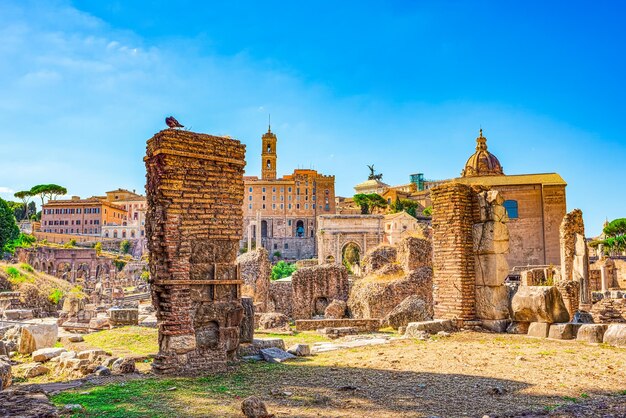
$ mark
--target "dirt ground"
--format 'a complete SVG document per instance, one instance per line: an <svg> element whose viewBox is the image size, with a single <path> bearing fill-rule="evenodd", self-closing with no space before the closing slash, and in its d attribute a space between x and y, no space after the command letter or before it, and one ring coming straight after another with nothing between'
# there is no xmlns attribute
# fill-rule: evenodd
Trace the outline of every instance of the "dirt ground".
<svg viewBox="0 0 626 418"><path fill-rule="evenodd" d="M428 341L396 340L387 344L325 353L270 368L252 366L240 369L232 387L225 383L223 390L203 391L194 386L193 393L186 385L198 385L193 379L175 381L178 389L161 398L159 407L150 413L131 416L171 416L172 412L181 416L240 416L241 398L252 394L261 398L276 417L484 417L534 416L548 414L559 417L594 416L594 411L606 411L597 416L626 417L626 349L567 341L557 341L513 335L461 332L448 337L434 337ZM137 397L158 395L158 390L147 387ZM84 416L127 416L123 415L102 415L94 411ZM65 401L80 402L80 398L63 397Z"/></svg>

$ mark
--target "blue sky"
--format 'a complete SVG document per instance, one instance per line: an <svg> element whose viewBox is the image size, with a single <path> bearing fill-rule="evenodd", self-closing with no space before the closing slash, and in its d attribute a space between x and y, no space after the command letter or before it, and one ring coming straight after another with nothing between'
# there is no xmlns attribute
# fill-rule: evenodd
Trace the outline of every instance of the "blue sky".
<svg viewBox="0 0 626 418"><path fill-rule="evenodd" d="M352 195L352 186L367 178L367 164L374 164L389 184L407 183L409 173L420 172L433 179L456 177L474 148L478 129L483 128L491 152L498 156L507 174L559 172L568 183L568 209L582 208L589 235L598 234L603 220L625 216L622 167L626 159L625 6L619 1L490 2L432 1L201 2L185 1L2 1L0 5L0 157L0 197L9 198L13 192L42 182L66 185L70 194L89 196L120 187L143 190L145 141L164 126L163 117L172 114L195 131L233 136L247 145L247 174L259 174L260 135L267 129L267 115L271 113L273 130L278 136L278 172L285 174L300 166L336 175L337 194Z"/></svg>

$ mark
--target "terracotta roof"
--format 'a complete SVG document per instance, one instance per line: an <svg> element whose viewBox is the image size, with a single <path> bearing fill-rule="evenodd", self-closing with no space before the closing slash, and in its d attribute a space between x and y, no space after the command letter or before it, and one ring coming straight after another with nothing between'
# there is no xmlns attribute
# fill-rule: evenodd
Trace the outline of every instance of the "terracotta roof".
<svg viewBox="0 0 626 418"><path fill-rule="evenodd" d="M488 186L524 185L538 184L547 185L561 185L566 186L567 184L559 174L555 173L540 173L538 174L504 175L469 177L464 177L453 179L450 181L466 184L480 184Z"/></svg>

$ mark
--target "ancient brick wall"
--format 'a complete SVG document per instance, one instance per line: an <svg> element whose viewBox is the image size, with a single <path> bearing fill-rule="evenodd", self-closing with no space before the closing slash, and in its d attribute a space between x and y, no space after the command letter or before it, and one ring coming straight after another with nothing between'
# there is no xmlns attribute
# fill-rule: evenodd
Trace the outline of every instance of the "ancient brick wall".
<svg viewBox="0 0 626 418"><path fill-rule="evenodd" d="M347 270L344 266L340 266L328 264L311 267L306 267L298 270L292 275L293 297L293 308L292 317L295 319L309 319L315 316L324 315L324 311L327 305L334 299L347 301L349 293L349 287Z"/></svg>
<svg viewBox="0 0 626 418"><path fill-rule="evenodd" d="M626 323L626 298L605 298L593 304L590 313L592 314L593 318L596 323Z"/></svg>
<svg viewBox="0 0 626 418"><path fill-rule="evenodd" d="M148 140L145 160L147 171L147 198L146 231L150 253L151 290L159 328L159 350L152 367L158 373L192 372L225 370L227 360L233 359L239 343L239 325L244 313L240 298L240 283L236 260L242 228L243 175L245 147L237 140L167 128Z"/></svg>
<svg viewBox="0 0 626 418"><path fill-rule="evenodd" d="M432 221L433 233L433 286L434 314L435 318L450 319L473 320L475 316L475 260L473 248L473 228L475 216L475 194L471 187L457 183L446 183L431 190L431 197L434 209Z"/></svg>

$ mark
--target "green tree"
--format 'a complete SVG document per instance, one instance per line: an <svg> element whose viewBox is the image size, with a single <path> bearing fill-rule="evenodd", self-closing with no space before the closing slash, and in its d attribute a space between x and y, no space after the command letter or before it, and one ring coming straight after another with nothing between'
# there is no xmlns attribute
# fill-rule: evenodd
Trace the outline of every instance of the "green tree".
<svg viewBox="0 0 626 418"><path fill-rule="evenodd" d="M29 202L33 195L30 191L19 191L14 194L14 198L15 197L22 200L23 208L23 214L20 220L25 219L29 219L29 212L31 207L29 206Z"/></svg>
<svg viewBox="0 0 626 418"><path fill-rule="evenodd" d="M4 250L5 245L11 241L17 239L19 236L19 229L17 225L15 217L13 212L6 201L0 198L0 249Z"/></svg>
<svg viewBox="0 0 626 418"><path fill-rule="evenodd" d="M7 201L7 203L9 207L12 211L15 217L17 222L21 221L23 219L24 213L23 205L21 202Z"/></svg>
<svg viewBox="0 0 626 418"><path fill-rule="evenodd" d="M361 193L353 196L353 200L356 204L360 206L361 210L361 214L371 214L377 208L382 208L387 207L387 203L385 199L377 193L365 194Z"/></svg>
<svg viewBox="0 0 626 418"><path fill-rule="evenodd" d="M295 263L288 263L282 260L272 267L271 276L271 280L276 280L287 277L291 276L297 269Z"/></svg>
<svg viewBox="0 0 626 418"><path fill-rule="evenodd" d="M422 211L423 215L431 217L433 212L433 207L431 206L429 206Z"/></svg>
<svg viewBox="0 0 626 418"><path fill-rule="evenodd" d="M126 240L123 240L120 244L120 252L124 254L128 254L130 250L131 246L131 245L130 241Z"/></svg>
<svg viewBox="0 0 626 418"><path fill-rule="evenodd" d="M45 199L49 200L56 196L63 195L67 194L67 189L61 186L54 184L44 184L40 185L33 186L29 192L33 196L40 196L42 208L45 203Z"/></svg>
<svg viewBox="0 0 626 418"><path fill-rule="evenodd" d="M38 219L37 218L37 210L36 205L34 201L32 201L28 203L28 219L32 220L39 220L40 218L40 214Z"/></svg>
<svg viewBox="0 0 626 418"><path fill-rule="evenodd" d="M605 236L605 240L599 243L604 244L608 249L609 252L614 253L618 253L622 252L626 250L626 218L619 218L610 222L603 230Z"/></svg>

